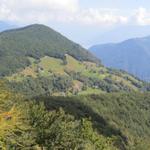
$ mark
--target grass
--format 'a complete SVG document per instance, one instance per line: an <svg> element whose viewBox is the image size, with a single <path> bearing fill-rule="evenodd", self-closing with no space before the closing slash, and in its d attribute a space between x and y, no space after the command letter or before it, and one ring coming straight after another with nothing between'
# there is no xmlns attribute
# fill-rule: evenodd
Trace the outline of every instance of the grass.
<svg viewBox="0 0 150 150"><path fill-rule="evenodd" d="M82 63L71 56L67 55L66 57L67 63L65 67L66 70L78 72L83 72L81 71L85 70L85 66L82 64L84 63Z"/></svg>
<svg viewBox="0 0 150 150"><path fill-rule="evenodd" d="M64 75L65 74L64 70L63 61L60 59L59 59L52 57L44 56L46 57L41 58L41 62L39 64L40 67L42 67L45 73L45 75L47 75L52 72L58 74Z"/></svg>
<svg viewBox="0 0 150 150"><path fill-rule="evenodd" d="M22 77L23 78L27 76L29 76L36 77L38 73L41 76L48 76L51 74L68 75L66 74L66 70L69 72L73 71L74 72L79 72L83 75L87 77L93 77L101 79L99 80L103 79L109 75L107 72L107 69L101 66L101 67L96 66L96 64L91 62L81 62L69 55L67 55L66 58L67 63L68 64L64 65L62 60L57 58L46 56L40 59L39 62L40 63L34 63L37 61L33 58L29 57L30 63L31 61L31 66L27 67L22 71L15 74L10 77L9 76L9 80L16 80L20 81ZM104 73L101 73L102 72Z"/></svg>
<svg viewBox="0 0 150 150"><path fill-rule="evenodd" d="M10 81L15 80L13 81L19 82L23 80L27 77L30 76L34 78L35 78L38 76L49 77L49 76L54 74L59 75L64 75L68 76L69 75L65 72L72 72L70 71L76 72L80 72L81 74L82 75L86 77L96 78L100 80L102 80L108 77L115 81L116 82L121 83L121 82L126 86L137 91L138 89L137 87L133 85L131 81L138 82L136 83L140 82L134 78L126 73L114 74L115 73L110 74L108 69L102 66L98 66L94 63L86 61L81 62L69 55L66 55L66 64L64 64L62 59L46 56L42 58L39 60L37 60L31 57L28 57L31 63L31 65L22 70L17 73L7 77L6 78ZM88 89L85 91L79 93L81 94L86 94L95 93L99 93L99 89L94 89L90 88L92 89ZM78 89L79 92L82 87L82 83L78 81L74 81L72 89L73 88ZM129 80L126 79L128 78Z"/></svg>
<svg viewBox="0 0 150 150"><path fill-rule="evenodd" d="M74 80L73 83L73 90L76 91L81 91L83 86L83 83L77 80Z"/></svg>

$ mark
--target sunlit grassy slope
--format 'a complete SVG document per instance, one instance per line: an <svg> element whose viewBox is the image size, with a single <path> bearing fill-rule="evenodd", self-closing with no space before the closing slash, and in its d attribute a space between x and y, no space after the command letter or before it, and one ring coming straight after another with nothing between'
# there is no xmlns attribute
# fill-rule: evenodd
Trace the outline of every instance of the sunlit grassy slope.
<svg viewBox="0 0 150 150"><path fill-rule="evenodd" d="M67 54L65 56L65 60L53 57L45 56L40 59L35 59L31 57L27 57L31 63L31 65L19 71L11 76L7 76L6 78L11 82L11 81L20 82L24 80L29 77L35 78L35 79L39 77L51 78L53 76L57 75L61 76L65 76L69 78L71 73L80 73L80 75L87 78L94 79L102 81L108 79L106 78L111 79L114 83L114 87L116 86L115 84L121 84L133 90L138 91L138 87L134 85L136 84L134 83L141 84L142 84L142 82L130 75L124 72L111 70L101 65L98 65L95 63L87 61L80 61L71 56ZM73 81L72 85L73 89L80 91L79 94L83 94L96 93L102 91L95 86L94 88L89 87L86 89L82 90L83 84L81 80L73 80ZM54 94L59 95L58 93L54 93Z"/></svg>

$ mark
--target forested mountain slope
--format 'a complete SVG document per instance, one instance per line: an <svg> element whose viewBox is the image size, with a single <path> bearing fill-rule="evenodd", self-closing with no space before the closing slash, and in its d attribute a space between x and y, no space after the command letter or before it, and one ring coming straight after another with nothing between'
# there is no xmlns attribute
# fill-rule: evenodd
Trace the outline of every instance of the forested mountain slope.
<svg viewBox="0 0 150 150"><path fill-rule="evenodd" d="M46 56L41 58L37 60L32 57L27 58L30 60L31 65L22 70L19 71L9 76L4 77L7 81L9 86L16 91L20 91L22 93L30 96L43 95L43 94L56 96L61 95L81 95L95 93L111 92L124 91L130 92L131 91L144 91L148 90L148 86L144 85L146 84L133 76L128 74L128 73L107 68L101 65L98 65L95 63L87 61L79 61L71 56L69 55L65 55L63 60L57 58Z"/></svg>
<svg viewBox="0 0 150 150"><path fill-rule="evenodd" d="M6 79L11 88L24 94L27 94L32 96L37 94L60 95L72 95L91 93L123 91L140 91L147 90L143 82L125 72L111 69L104 67L100 62L100 60L95 57L89 52L83 48L79 45L74 43L63 36L59 33L46 26L42 25L35 24L22 28L5 31L0 33L0 77Z"/></svg>
<svg viewBox="0 0 150 150"><path fill-rule="evenodd" d="M59 58L63 58L66 53L74 57L79 60L87 60L95 62L98 62L98 59L97 59L89 52L77 44L69 40L57 32L48 27L43 25L35 24L36 25L31 25L26 27L12 30L5 31L0 33L0 76L2 76L14 73L17 69L21 69L31 64L27 58L28 56L38 59L45 56L46 55Z"/></svg>
<svg viewBox="0 0 150 150"><path fill-rule="evenodd" d="M135 92L125 93L115 93L84 95L80 96L60 97L57 96L53 97L42 95L28 100L22 95L9 91L5 82L0 82L0 148L3 150L7 149L10 150L14 149L23 150L27 149L36 150L40 150L44 148L48 150L51 149L61 149L68 150L72 149L83 150L121 150L149 150L150 144L149 146L150 134L149 130L150 114L149 110L150 94L148 93L139 93Z"/></svg>

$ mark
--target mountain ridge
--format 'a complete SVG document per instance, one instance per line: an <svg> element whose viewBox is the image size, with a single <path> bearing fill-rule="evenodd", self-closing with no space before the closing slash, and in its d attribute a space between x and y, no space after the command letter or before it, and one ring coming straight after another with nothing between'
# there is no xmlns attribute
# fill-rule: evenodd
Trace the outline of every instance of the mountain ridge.
<svg viewBox="0 0 150 150"><path fill-rule="evenodd" d="M71 41L57 32L46 26L44 25L34 24L29 26L17 29L5 31L1 32L0 37L0 57L1 61L0 61L2 65L0 65L0 76L2 76L6 74L14 73L17 69L28 66L29 62L26 58L26 56L31 56L38 59L39 58L43 57L45 55L49 55L55 57L62 58L63 60L64 55L67 53L79 60L89 60L95 62L100 63L100 60L95 57L89 52L85 49L79 45ZM11 69L6 69L9 67Z"/></svg>
<svg viewBox="0 0 150 150"><path fill-rule="evenodd" d="M68 39L52 29L44 25L36 24L17 29L5 31L0 35L0 77L9 81L8 85L16 91L19 91L26 95L27 93L32 96L41 93L41 94L46 93L50 95L72 95L94 93L108 92L129 91L140 91L147 90L147 87L145 87L145 83L134 77L125 72L107 68L102 65L99 59L85 49L79 45L69 40Z"/></svg>
<svg viewBox="0 0 150 150"><path fill-rule="evenodd" d="M147 36L143 38L135 38L126 40L119 43L112 43L96 45L89 48L90 52L91 52L99 58L101 58L102 61L106 66L124 70L140 78L140 79L149 81L150 79L150 70L149 66L150 60L150 46L149 42L150 40L150 36Z"/></svg>

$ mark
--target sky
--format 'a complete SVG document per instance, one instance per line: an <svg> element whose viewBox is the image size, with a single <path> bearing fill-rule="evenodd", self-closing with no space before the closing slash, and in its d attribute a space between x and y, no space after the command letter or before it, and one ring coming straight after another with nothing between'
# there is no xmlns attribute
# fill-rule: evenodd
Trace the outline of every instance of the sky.
<svg viewBox="0 0 150 150"><path fill-rule="evenodd" d="M130 38L136 36L145 36L150 34L150 0L0 0L0 22L4 22L18 27L36 23L48 25L58 31L72 40L79 43L85 47L88 47L94 44L100 43L111 42L115 42L123 40L126 38ZM117 28L120 34L117 33Z"/></svg>

